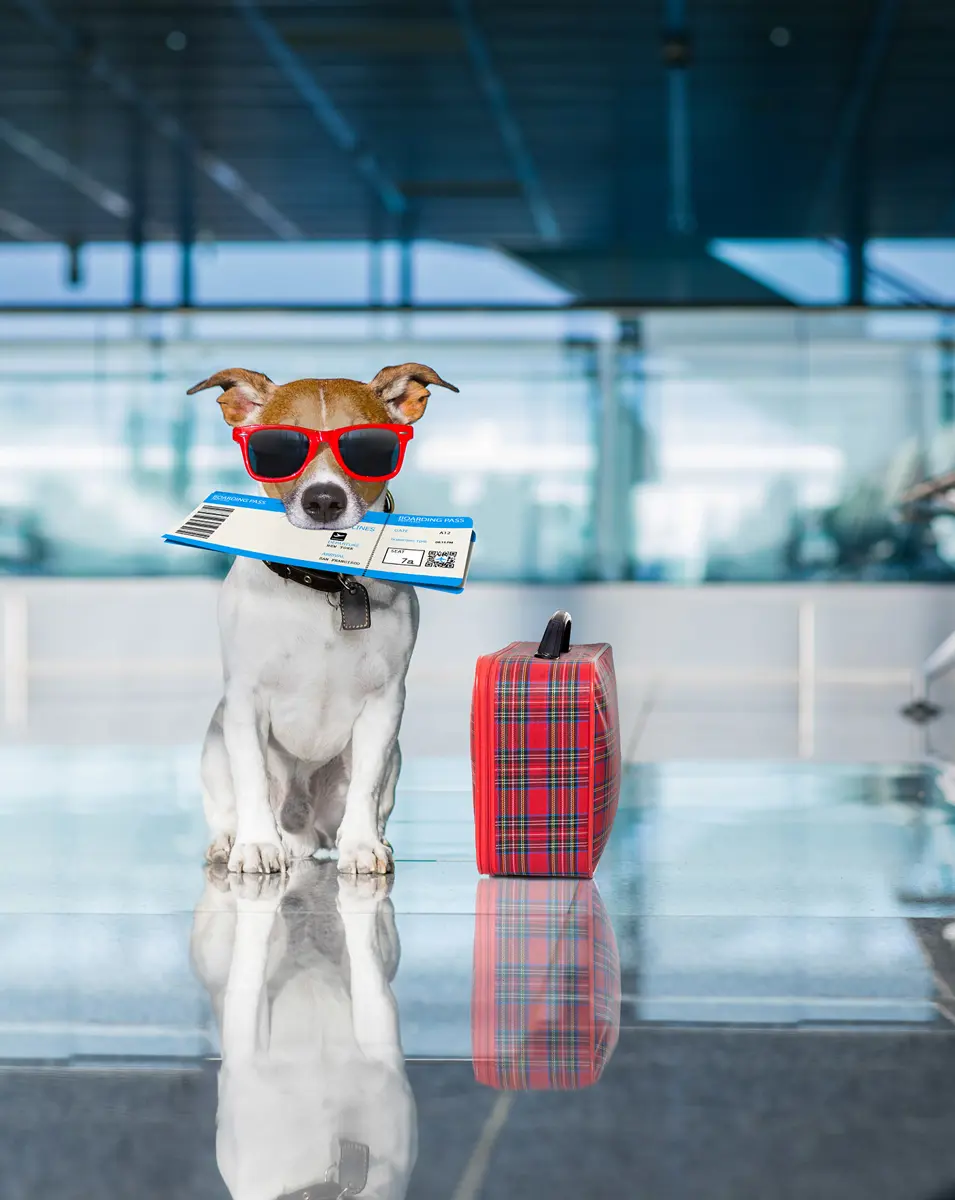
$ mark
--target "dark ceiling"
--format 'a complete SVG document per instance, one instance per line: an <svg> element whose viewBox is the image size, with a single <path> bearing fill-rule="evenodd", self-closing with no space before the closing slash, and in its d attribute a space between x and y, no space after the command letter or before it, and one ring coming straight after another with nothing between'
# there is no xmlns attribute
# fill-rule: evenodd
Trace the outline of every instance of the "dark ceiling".
<svg viewBox="0 0 955 1200"><path fill-rule="evenodd" d="M955 232L955 8L951 0L693 0L651 3L610 0L373 0L342 3L222 0L0 0L0 236L84 241L127 239L142 220L147 236L209 236L217 239L427 237L504 245L516 249L652 245L669 239L671 153L685 154L696 238L844 236L855 227L880 236L949 236ZM683 26L691 49L691 67L667 73L662 52L664 30ZM685 136L674 119L670 77L680 74L686 97Z"/></svg>

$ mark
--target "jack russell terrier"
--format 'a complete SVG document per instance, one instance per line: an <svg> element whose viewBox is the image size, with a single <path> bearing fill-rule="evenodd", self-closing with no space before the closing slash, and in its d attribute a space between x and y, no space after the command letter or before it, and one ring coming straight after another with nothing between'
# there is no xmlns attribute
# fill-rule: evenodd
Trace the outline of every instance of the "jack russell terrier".
<svg viewBox="0 0 955 1200"><path fill-rule="evenodd" d="M213 837L206 859L237 873L285 872L290 862L337 846L340 872L380 874L393 870L393 853L385 837L400 767L398 735L405 699L405 680L418 629L418 603L413 587L369 579L360 584L347 578L239 557L224 582L218 609L225 681L224 695L211 721L202 753L204 808ZM412 425L424 414L431 384L458 391L421 363L385 367L368 384L348 379L304 379L278 386L260 373L239 369L222 370L190 389L188 394L219 386L222 412L242 450L246 467L268 496L280 500L292 525L311 530L344 530L357 524L370 511L383 512L389 499L387 483L399 470Z"/></svg>
<svg viewBox="0 0 955 1200"><path fill-rule="evenodd" d="M194 916L191 946L192 966L209 994L219 1031L222 1056L218 1087L216 1159L233 1200L306 1200L326 1196L365 1195L380 1200L404 1200L417 1154L417 1110L405 1069L396 1004L390 983L397 969L400 950L387 876L341 876L330 862L303 861L293 864L287 875L231 875L222 863L207 868L207 888Z"/></svg>

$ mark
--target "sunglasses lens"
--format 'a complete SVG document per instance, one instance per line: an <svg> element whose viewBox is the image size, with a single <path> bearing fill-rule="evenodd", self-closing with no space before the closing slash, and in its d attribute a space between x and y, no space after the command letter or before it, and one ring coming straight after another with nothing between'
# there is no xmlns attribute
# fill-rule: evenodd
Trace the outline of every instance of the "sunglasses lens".
<svg viewBox="0 0 955 1200"><path fill-rule="evenodd" d="M400 440L393 430L370 427L351 430L343 434L339 441L339 452L343 463L347 470L357 476L384 478L393 474L397 468L400 452Z"/></svg>
<svg viewBox="0 0 955 1200"><path fill-rule="evenodd" d="M308 455L309 443L307 436L298 431L282 429L263 429L252 433L248 440L248 461L252 473L264 479L280 479L292 476L302 469Z"/></svg>

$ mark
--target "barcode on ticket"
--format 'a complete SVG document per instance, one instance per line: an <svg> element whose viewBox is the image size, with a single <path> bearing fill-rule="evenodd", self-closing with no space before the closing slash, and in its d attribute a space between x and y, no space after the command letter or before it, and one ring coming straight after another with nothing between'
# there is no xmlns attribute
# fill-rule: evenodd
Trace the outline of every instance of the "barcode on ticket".
<svg viewBox="0 0 955 1200"><path fill-rule="evenodd" d="M206 504L201 507L183 526L176 531L176 535L196 539L209 539L235 509L228 507Z"/></svg>

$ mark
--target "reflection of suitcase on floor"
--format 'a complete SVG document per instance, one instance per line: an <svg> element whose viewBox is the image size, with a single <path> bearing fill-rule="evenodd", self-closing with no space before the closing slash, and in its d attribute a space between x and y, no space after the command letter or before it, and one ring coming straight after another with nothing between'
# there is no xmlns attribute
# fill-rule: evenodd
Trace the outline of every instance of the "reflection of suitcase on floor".
<svg viewBox="0 0 955 1200"><path fill-rule="evenodd" d="M591 880L481 879L478 885L472 1003L472 1048L475 1076L480 1083L501 1090L574 1089L596 1083L616 1047L620 1020L620 966L613 929L595 884Z"/></svg>
<svg viewBox="0 0 955 1200"><path fill-rule="evenodd" d="M485 875L591 877L611 831L619 794L620 764L616 688L612 651L608 644L570 646L570 615L560 611L551 618L541 644L517 643L478 659L472 696L471 741L478 870Z"/></svg>

